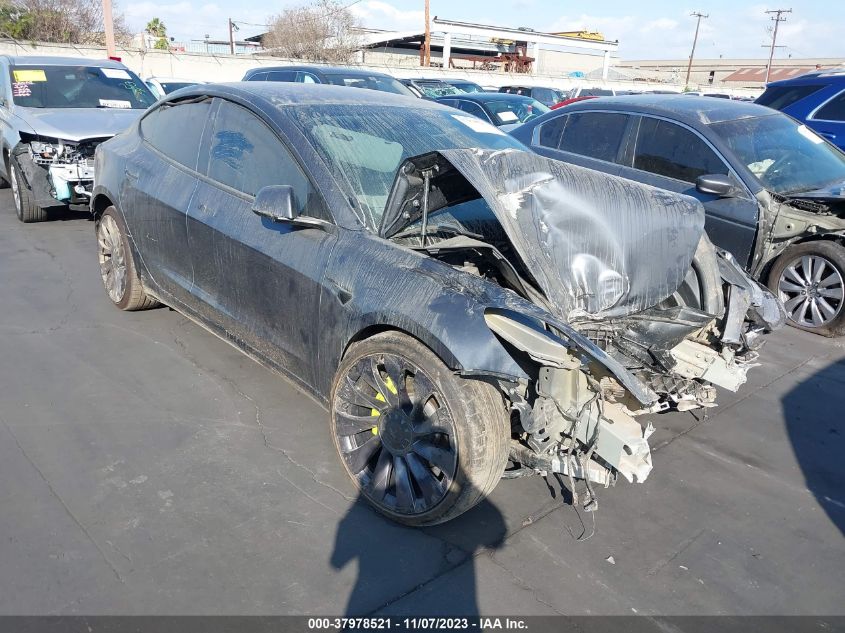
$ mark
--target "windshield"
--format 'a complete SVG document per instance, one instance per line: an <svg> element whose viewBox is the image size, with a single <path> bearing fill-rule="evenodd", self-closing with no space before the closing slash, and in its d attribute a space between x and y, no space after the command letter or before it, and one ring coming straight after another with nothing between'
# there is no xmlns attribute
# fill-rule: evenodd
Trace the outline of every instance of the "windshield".
<svg viewBox="0 0 845 633"><path fill-rule="evenodd" d="M494 97L483 102L485 107L492 115L493 120L496 125L506 125L522 123L549 111L549 108L533 98L527 97L516 99L512 98L508 99L497 99Z"/></svg>
<svg viewBox="0 0 845 633"><path fill-rule="evenodd" d="M286 110L346 191L362 221L373 230L378 229L398 167L408 158L438 150L458 148L481 148L495 150L509 148L525 149L523 145L485 121L447 108L419 108L368 105L346 106L336 105L299 106Z"/></svg>
<svg viewBox="0 0 845 633"><path fill-rule="evenodd" d="M194 82L160 82L161 87L165 94L169 94L175 91L183 88L190 87L197 84Z"/></svg>
<svg viewBox="0 0 845 633"><path fill-rule="evenodd" d="M466 93L472 93L485 92L479 85L470 82L464 83L456 83L458 82L450 84L453 86Z"/></svg>
<svg viewBox="0 0 845 633"><path fill-rule="evenodd" d="M764 188L779 194L788 194L817 189L829 184L845 181L845 154L803 125L784 115L775 115L734 120L711 125L736 156L758 179Z"/></svg>
<svg viewBox="0 0 845 633"><path fill-rule="evenodd" d="M90 108L145 109L157 101L147 86L133 73L125 69L90 66L15 66L9 69L14 103L19 106L35 108Z"/></svg>
<svg viewBox="0 0 845 633"><path fill-rule="evenodd" d="M369 89L409 96L416 96L397 80L391 77L383 75L367 75L359 74L349 75L338 73L327 73L326 76L332 84L343 86Z"/></svg>
<svg viewBox="0 0 845 633"><path fill-rule="evenodd" d="M433 98L465 93L466 91L459 89L454 86L441 82L421 82L417 81L415 84L417 88L423 92L425 96Z"/></svg>

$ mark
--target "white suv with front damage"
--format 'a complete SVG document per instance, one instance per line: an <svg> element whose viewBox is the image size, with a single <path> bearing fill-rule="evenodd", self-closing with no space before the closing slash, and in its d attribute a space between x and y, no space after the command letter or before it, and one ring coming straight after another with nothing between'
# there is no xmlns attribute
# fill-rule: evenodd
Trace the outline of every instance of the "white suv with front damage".
<svg viewBox="0 0 845 633"><path fill-rule="evenodd" d="M12 188L18 218L24 222L46 221L50 209L71 204L88 204L94 177L94 150L97 145L125 129L157 100L141 79L119 62L78 58L30 56L0 56L0 119L2 154L0 178Z"/></svg>

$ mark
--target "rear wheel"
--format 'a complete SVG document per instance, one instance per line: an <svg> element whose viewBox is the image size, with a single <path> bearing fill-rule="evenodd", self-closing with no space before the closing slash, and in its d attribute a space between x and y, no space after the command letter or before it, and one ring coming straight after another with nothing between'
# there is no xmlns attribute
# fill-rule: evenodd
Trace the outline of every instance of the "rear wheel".
<svg viewBox="0 0 845 633"><path fill-rule="evenodd" d="M411 337L390 331L352 345L337 371L331 395L332 432L337 450L349 475L367 501L382 513L403 524L415 526L431 525L448 521L474 506L490 493L502 475L508 458L510 428L508 414L501 395L495 387L479 381L464 379L451 372L433 352Z"/></svg>
<svg viewBox="0 0 845 633"><path fill-rule="evenodd" d="M31 191L27 186L21 175L20 169L14 161L11 161L9 172L9 183L12 190L17 216L19 220L25 223L39 222L47 219L47 210L38 206L35 202Z"/></svg>
<svg viewBox="0 0 845 633"><path fill-rule="evenodd" d="M845 247L835 242L818 241L800 244L786 249L773 265L769 277L769 287L783 303L790 324L801 329L828 336L834 336L845 333L845 303L843 295L845 291Z"/></svg>
<svg viewBox="0 0 845 633"><path fill-rule="evenodd" d="M103 213L97 226L98 254L101 275L105 289L110 299L119 309L129 311L148 309L159 305L155 299L146 294L139 278L126 235L125 227L114 207L110 206Z"/></svg>

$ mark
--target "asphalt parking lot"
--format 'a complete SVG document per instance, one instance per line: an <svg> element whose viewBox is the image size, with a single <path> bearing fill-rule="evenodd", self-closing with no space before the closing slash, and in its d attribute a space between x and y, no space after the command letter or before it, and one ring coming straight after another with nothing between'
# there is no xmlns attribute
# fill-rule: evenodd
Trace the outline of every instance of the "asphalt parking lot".
<svg viewBox="0 0 845 633"><path fill-rule="evenodd" d="M24 225L15 219L9 190L0 194L0 614L636 614L845 614L845 344L786 329L770 339L759 366L739 394L721 393L720 406L708 415L674 414L655 417L654 470L646 483L599 490L599 511L589 515L572 507L558 482L537 477L502 482L489 500L450 524L423 530L401 528L381 518L357 500L332 448L325 411L293 386L170 309L122 314L111 305L100 284L92 224L84 214L67 214L52 223Z"/></svg>

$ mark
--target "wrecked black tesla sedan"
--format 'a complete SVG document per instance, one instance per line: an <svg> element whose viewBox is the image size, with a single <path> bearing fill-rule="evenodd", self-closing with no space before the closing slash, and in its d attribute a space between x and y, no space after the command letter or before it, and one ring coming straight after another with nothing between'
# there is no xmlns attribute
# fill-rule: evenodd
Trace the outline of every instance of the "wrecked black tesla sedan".
<svg viewBox="0 0 845 633"><path fill-rule="evenodd" d="M738 389L764 335L784 322L778 301L703 237L704 212L694 199L540 157L487 123L446 107L399 96L327 86L253 83L198 86L157 104L136 125L97 148L94 200L101 275L110 299L121 309L133 311L166 302L249 354L288 375L329 406L334 443L348 473L366 499L387 516L413 526L449 521L481 500L509 468L511 475L547 471L610 486L620 474L633 483L645 480L652 467L646 428L636 418L642 414L715 405L715 385Z"/></svg>

